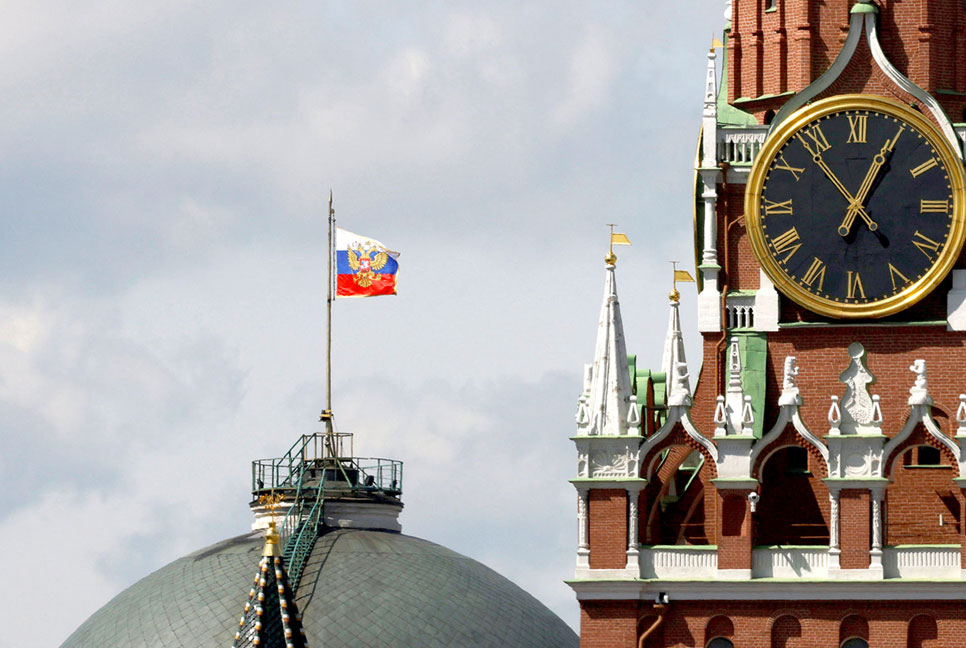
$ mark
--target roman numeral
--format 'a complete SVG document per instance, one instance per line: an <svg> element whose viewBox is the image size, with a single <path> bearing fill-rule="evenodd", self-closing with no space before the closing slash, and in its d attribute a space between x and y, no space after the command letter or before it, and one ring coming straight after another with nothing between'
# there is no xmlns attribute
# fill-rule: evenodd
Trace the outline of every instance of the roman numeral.
<svg viewBox="0 0 966 648"><path fill-rule="evenodd" d="M792 228L779 236L773 239L772 244L777 255L787 254L781 262L787 264L788 261L802 246L799 235L795 227Z"/></svg>
<svg viewBox="0 0 966 648"><path fill-rule="evenodd" d="M909 283L911 281L905 276L891 264L888 264L889 269L890 273L890 277L892 282L893 290L896 291L900 285L903 286ZM897 283L896 277L902 279L901 283Z"/></svg>
<svg viewBox="0 0 966 648"><path fill-rule="evenodd" d="M941 244L916 231L912 242L925 256L931 260L934 258L933 254L937 253Z"/></svg>
<svg viewBox="0 0 966 648"><path fill-rule="evenodd" d="M866 299L859 272L847 271L847 299L856 299L858 294L862 299Z"/></svg>
<svg viewBox="0 0 966 648"><path fill-rule="evenodd" d="M776 159L774 170L784 170L791 173L797 182L799 179L799 175L804 172L804 168L793 167L787 163L783 155L776 157Z"/></svg>
<svg viewBox="0 0 966 648"><path fill-rule="evenodd" d="M820 126L817 124L810 129L802 131L797 136L807 151L814 156L817 153L822 153L831 147ZM804 135L812 141L811 145L801 136ZM816 149L813 151L812 146Z"/></svg>
<svg viewBox="0 0 966 648"><path fill-rule="evenodd" d="M915 178L929 170L936 167L938 165L938 161L934 158L930 158L929 160L918 166L910 170L911 175Z"/></svg>
<svg viewBox="0 0 966 648"><path fill-rule="evenodd" d="M921 202L921 213L948 213L949 209L949 200L927 200L923 199Z"/></svg>
<svg viewBox="0 0 966 648"><path fill-rule="evenodd" d="M780 202L774 202L764 198L764 209L766 215L793 215L792 199Z"/></svg>
<svg viewBox="0 0 966 648"><path fill-rule="evenodd" d="M850 126L850 134L846 143L866 143L867 125L867 116L863 115L847 115Z"/></svg>
<svg viewBox="0 0 966 648"><path fill-rule="evenodd" d="M823 261L816 257L814 257L812 263L802 280L803 284L811 288L816 281L818 282L818 289L820 292L823 288L825 273L827 268Z"/></svg>

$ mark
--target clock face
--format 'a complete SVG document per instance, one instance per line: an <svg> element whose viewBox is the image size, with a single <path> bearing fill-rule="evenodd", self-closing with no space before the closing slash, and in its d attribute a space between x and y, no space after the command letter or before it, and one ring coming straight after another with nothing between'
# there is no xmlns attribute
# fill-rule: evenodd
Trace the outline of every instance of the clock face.
<svg viewBox="0 0 966 648"><path fill-rule="evenodd" d="M964 223L964 177L962 161L934 126L916 112L892 100L870 96L850 95L820 101L791 116L772 134L756 160L747 188L745 214L752 245L765 271L784 293L810 310L836 317L882 317L912 305L941 282L958 257L966 230Z"/></svg>

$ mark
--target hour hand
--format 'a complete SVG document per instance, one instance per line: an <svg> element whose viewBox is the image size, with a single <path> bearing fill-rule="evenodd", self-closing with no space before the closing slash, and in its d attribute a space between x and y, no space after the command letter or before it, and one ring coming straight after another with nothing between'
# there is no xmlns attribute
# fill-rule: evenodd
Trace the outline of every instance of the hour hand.
<svg viewBox="0 0 966 648"><path fill-rule="evenodd" d="M824 161L820 152L814 150L803 140L799 138L805 148L812 156L813 160L838 190L849 202L849 214L854 210L856 214L860 215L871 231L875 231L878 227L874 220L869 216L859 201L855 199ZM838 229L839 233L845 236L851 227L851 223L854 218L854 213L849 221L848 212L845 220ZM842 234L843 227L847 227L844 234Z"/></svg>

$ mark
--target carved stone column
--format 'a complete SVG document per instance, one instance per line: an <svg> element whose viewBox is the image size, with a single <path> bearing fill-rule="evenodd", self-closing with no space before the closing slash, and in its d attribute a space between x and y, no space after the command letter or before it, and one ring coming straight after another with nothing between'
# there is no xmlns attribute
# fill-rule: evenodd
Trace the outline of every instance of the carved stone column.
<svg viewBox="0 0 966 648"><path fill-rule="evenodd" d="M587 488L578 488L578 538L577 561L577 568L589 569L589 557L590 553L588 528L589 526L589 492Z"/></svg>
<svg viewBox="0 0 966 648"><path fill-rule="evenodd" d="M839 544L839 495L837 491L830 491L830 519L829 523L830 539L829 555L830 559L830 567L836 569L840 568L840 556L841 552Z"/></svg>
<svg viewBox="0 0 966 648"><path fill-rule="evenodd" d="M870 563L870 569L882 571L882 545L884 534L882 508L882 504L884 497L884 491L874 488L871 492L872 536L871 540Z"/></svg>
<svg viewBox="0 0 966 648"><path fill-rule="evenodd" d="M641 490L643 486L642 482L627 486L628 511L627 532L628 545L627 548L627 561L625 569L629 571L633 571L638 578L640 574L639 547L639 499Z"/></svg>

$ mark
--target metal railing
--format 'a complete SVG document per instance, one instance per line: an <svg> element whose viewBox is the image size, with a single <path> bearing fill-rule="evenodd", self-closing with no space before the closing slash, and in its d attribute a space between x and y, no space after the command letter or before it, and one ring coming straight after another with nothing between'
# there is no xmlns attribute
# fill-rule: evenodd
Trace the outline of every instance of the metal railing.
<svg viewBox="0 0 966 648"><path fill-rule="evenodd" d="M769 129L768 125L756 125L752 126L732 127L718 127L716 141L717 159L718 163L741 164L751 164L761 149ZM960 123L953 126L962 146L966 150L966 123Z"/></svg>

